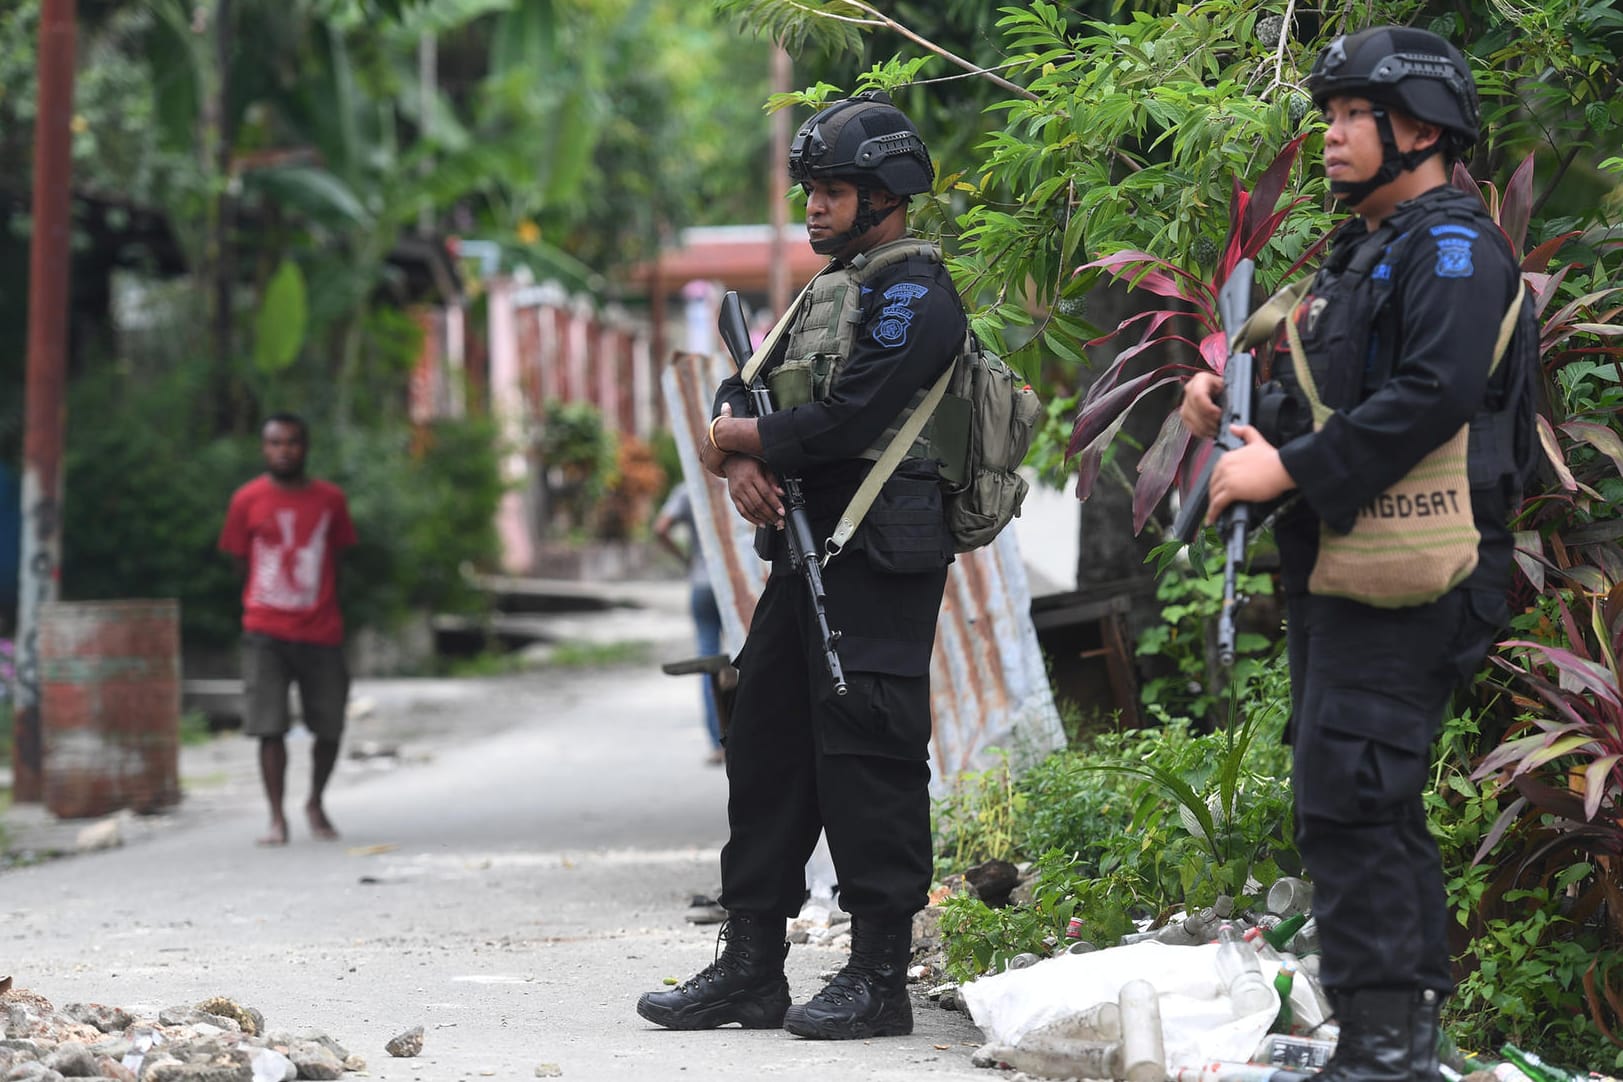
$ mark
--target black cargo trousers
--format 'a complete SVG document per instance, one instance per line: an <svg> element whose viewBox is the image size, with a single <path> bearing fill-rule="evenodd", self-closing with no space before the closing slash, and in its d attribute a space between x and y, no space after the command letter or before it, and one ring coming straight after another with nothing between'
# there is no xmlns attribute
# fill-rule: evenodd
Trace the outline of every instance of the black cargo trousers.
<svg viewBox="0 0 1623 1082"><path fill-rule="evenodd" d="M1475 674L1506 620L1503 597L1461 587L1428 605L1384 610L1345 599L1299 594L1289 596L1287 639L1292 691L1292 736L1297 845L1314 888L1314 912L1320 932L1320 980L1329 991L1406 987L1449 993L1453 987L1447 932L1448 915L1438 847L1428 829L1423 799L1430 773L1430 749L1439 732L1453 690Z"/></svg>
<svg viewBox="0 0 1623 1082"><path fill-rule="evenodd" d="M879 920L909 917L925 906L932 875L928 750L931 732L929 661L947 574L946 565L902 573L879 570L870 552L848 550L824 566L829 624L843 634L838 647L850 691L843 697L833 693L804 580L780 561L763 590L738 659L739 683L726 739L730 838L722 852L722 905L729 911L791 917L799 913L805 898L805 865L825 829L836 873L841 907L854 915Z"/></svg>

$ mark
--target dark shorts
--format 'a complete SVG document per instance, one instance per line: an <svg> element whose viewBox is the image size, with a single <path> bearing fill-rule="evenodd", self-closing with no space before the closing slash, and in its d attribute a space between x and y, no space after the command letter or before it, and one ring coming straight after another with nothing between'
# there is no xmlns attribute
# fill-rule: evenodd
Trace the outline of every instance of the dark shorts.
<svg viewBox="0 0 1623 1082"><path fill-rule="evenodd" d="M290 729L289 685L298 684L303 723L319 739L336 741L342 736L349 686L349 675L341 647L295 642L250 632L243 635L242 659L245 699L244 733L250 736L263 737L283 735Z"/></svg>

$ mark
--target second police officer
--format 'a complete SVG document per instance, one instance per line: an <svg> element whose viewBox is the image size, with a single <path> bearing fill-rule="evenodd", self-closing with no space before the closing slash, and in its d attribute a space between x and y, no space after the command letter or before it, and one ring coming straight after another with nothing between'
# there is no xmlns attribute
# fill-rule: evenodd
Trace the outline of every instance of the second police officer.
<svg viewBox="0 0 1623 1082"><path fill-rule="evenodd" d="M726 740L729 838L722 852L723 954L676 989L642 995L636 1008L645 1019L674 1029L784 1027L804 1037L842 1039L909 1034L913 1024L906 986L913 915L925 906L932 873L927 757L931 731L929 665L953 542L946 521L937 465L922 444L892 474L850 544L824 567L829 623L835 628L850 693L838 697L831 685L804 583L790 568L781 536L737 666L740 677ZM907 202L930 189L935 174L926 147L908 118L881 93L869 92L825 106L799 129L790 149L789 174L806 192L806 222L812 247L832 261L814 281L765 370L777 411L760 421L748 416L749 395L737 375L722 383L701 457L708 470L726 478L736 511L754 526L782 527L785 511L779 477L800 476L815 538L829 538L839 515L896 429L955 357L966 335L966 316L937 248L907 234ZM785 971L787 920L799 913L806 895L804 867L825 830L843 907L852 914L852 954L848 964L807 1003L792 1006Z"/></svg>
<svg viewBox="0 0 1623 1082"><path fill-rule="evenodd" d="M1340 229L1309 291L1291 313L1308 367L1329 414L1320 427L1274 446L1253 428L1237 428L1245 446L1224 455L1212 473L1209 510L1296 494L1276 526L1287 604L1297 844L1313 882L1322 953L1320 976L1341 1027L1336 1053L1320 1077L1332 1082L1435 1082L1439 1005L1453 987L1440 856L1427 827L1423 801L1430 756L1452 689L1475 673L1507 617L1513 541L1508 525L1535 454L1531 389L1537 366L1538 330L1530 301L1518 300L1519 260L1476 197L1448 184L1449 165L1478 141L1479 109L1474 80L1460 51L1431 32L1383 25L1337 39L1318 56L1306 83L1325 120L1324 163L1332 193L1356 214ZM1364 508L1468 422L1470 506L1480 538L1475 568L1460 584L1430 603L1385 608L1309 590L1323 530L1346 535ZM1204 373L1186 384L1182 414L1197 436L1215 434L1221 381ZM1502 318L1512 334L1501 365L1491 368ZM1304 392L1286 362L1281 379L1299 398Z"/></svg>

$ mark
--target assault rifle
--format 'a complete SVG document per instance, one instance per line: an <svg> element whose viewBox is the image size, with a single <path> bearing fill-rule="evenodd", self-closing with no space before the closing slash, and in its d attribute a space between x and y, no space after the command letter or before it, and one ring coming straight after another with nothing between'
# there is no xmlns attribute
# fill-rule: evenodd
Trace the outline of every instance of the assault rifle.
<svg viewBox="0 0 1623 1082"><path fill-rule="evenodd" d="M826 609L826 595L817 545L812 532L800 478L779 477L785 493L786 516L784 529L791 565L805 580L821 640L824 659L837 695L846 695L848 688L837 650L840 632L830 629ZM728 291L722 299L717 328L735 364L742 372L749 360L752 352L741 302L735 291ZM776 412L770 391L758 372L747 388L754 417L761 418ZM757 527L754 550L764 559L770 558L773 528Z"/></svg>
<svg viewBox="0 0 1623 1082"><path fill-rule="evenodd" d="M1247 258L1236 265L1219 292L1217 300L1223 330L1231 350L1224 369L1223 411L1212 451L1173 524L1174 537L1188 545L1201 530L1209 505L1208 490L1212 469L1223 453L1244 445L1229 429L1234 425L1252 425L1255 393L1255 369L1253 353L1236 348L1236 339L1249 315L1254 263ZM1248 503L1232 503L1218 521L1225 546L1223 602L1219 617L1217 644L1219 659L1224 666L1232 666L1236 652L1235 610L1246 599L1237 593L1237 576L1245 556L1246 537L1253 510Z"/></svg>

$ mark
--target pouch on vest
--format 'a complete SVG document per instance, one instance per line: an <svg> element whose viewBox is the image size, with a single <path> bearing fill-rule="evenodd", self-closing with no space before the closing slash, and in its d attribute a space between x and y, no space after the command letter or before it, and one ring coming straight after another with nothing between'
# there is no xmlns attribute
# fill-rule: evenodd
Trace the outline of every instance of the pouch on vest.
<svg viewBox="0 0 1623 1082"><path fill-rule="evenodd" d="M1308 584L1310 594L1341 597L1382 608L1410 607L1434 602L1467 578L1477 565L1480 536L1473 517L1468 469L1469 423L1418 462L1406 475L1361 510L1351 531L1343 535L1321 525L1318 554ZM1322 403L1294 319L1284 320L1295 374L1309 403L1315 431L1321 429L1332 411ZM1489 371L1496 369L1514 332L1525 289L1521 284L1502 320Z"/></svg>
<svg viewBox="0 0 1623 1082"><path fill-rule="evenodd" d="M784 361L767 373L765 377L776 409L785 410L821 400L827 394L834 358L825 354L819 354L807 359Z"/></svg>

